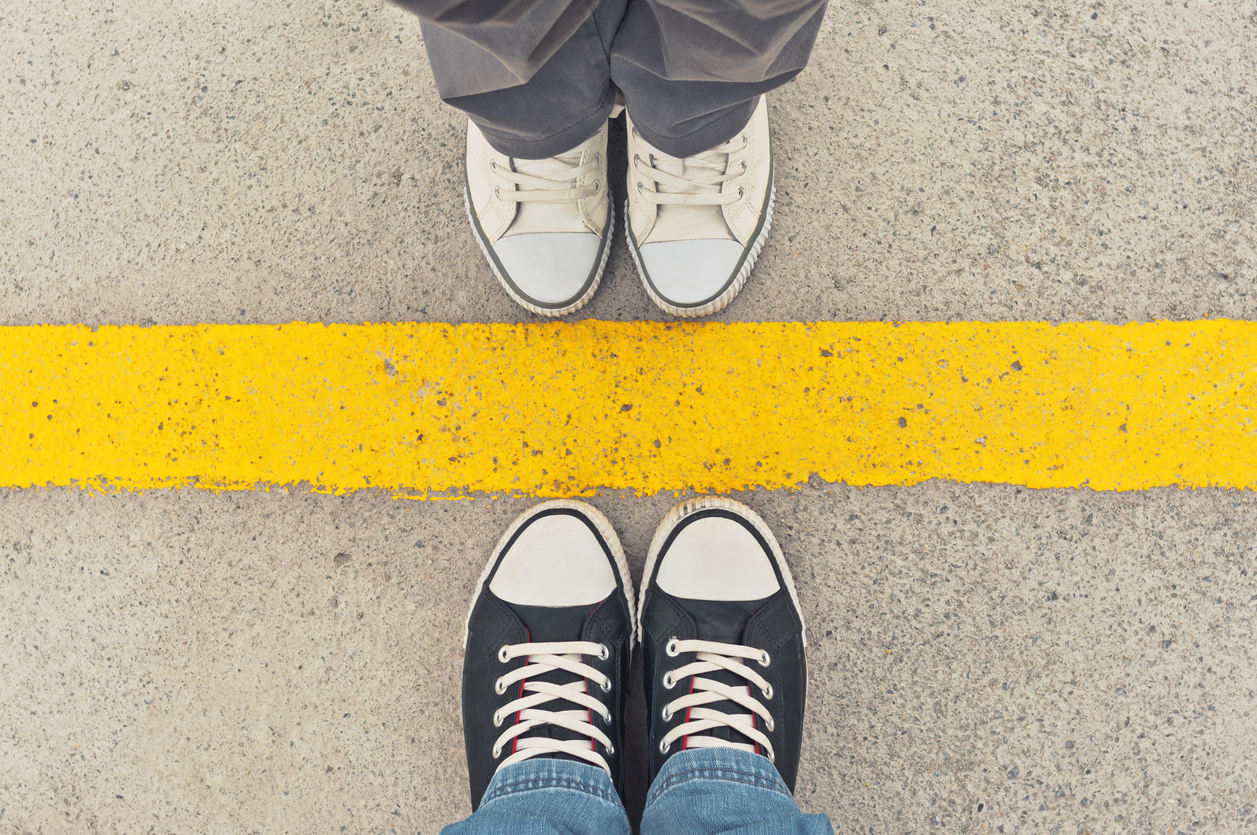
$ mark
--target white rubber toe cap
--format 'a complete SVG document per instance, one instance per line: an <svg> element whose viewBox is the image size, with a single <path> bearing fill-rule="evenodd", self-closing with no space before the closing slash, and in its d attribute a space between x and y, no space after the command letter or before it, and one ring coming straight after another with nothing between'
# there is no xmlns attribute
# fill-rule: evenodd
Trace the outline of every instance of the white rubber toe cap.
<svg viewBox="0 0 1257 835"><path fill-rule="evenodd" d="M708 301L721 294L735 277L736 268L746 249L737 241L714 239L650 242L641 246L639 252L643 265L656 292L666 300L677 305L693 305Z"/></svg>
<svg viewBox="0 0 1257 835"><path fill-rule="evenodd" d="M558 306L573 303L581 297L600 261L602 239L592 233L558 232L554 233L531 233L504 237L493 244L492 250L506 272L505 278L525 297L539 304Z"/></svg>
<svg viewBox="0 0 1257 835"><path fill-rule="evenodd" d="M723 601L758 600L772 595L780 588L772 564L772 557L743 525L731 519L720 517L707 517L689 524L679 532L662 557L656 578L657 585L667 593L679 598Z"/></svg>
<svg viewBox="0 0 1257 835"><path fill-rule="evenodd" d="M494 595L507 602L530 606L564 607L594 604L608 597L616 588L616 579L611 563L590 527L578 517L568 514L542 515L526 525L504 553L489 586Z"/></svg>

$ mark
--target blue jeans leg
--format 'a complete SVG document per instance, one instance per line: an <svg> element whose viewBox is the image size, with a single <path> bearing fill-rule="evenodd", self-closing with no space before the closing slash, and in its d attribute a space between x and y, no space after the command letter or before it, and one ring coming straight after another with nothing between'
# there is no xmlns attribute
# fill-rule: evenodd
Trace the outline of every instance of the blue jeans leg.
<svg viewBox="0 0 1257 835"><path fill-rule="evenodd" d="M823 814L803 814L773 765L763 756L729 748L700 748L677 753L665 763L649 790L641 826L641 835L834 835L828 816Z"/></svg>
<svg viewBox="0 0 1257 835"><path fill-rule="evenodd" d="M709 748L680 752L668 760L650 788L641 826L641 835L834 835L828 818L825 814L803 814L772 764L762 756L727 748ZM537 758L504 768L494 776L478 810L467 819L444 828L441 835L631 835L628 818L611 781L603 770L583 763Z"/></svg>
<svg viewBox="0 0 1257 835"><path fill-rule="evenodd" d="M610 778L601 768L577 762L547 758L535 758L500 769L493 777L477 811L468 818L443 828L442 835L597 835L631 835L631 828L625 810Z"/></svg>

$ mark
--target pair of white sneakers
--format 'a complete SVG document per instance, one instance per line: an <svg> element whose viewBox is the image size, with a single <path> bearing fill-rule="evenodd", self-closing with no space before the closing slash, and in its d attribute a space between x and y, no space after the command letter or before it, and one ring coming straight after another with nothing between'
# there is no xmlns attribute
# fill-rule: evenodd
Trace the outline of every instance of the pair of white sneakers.
<svg viewBox="0 0 1257 835"><path fill-rule="evenodd" d="M685 318L712 314L726 307L742 288L768 235L774 197L773 170L766 103L762 96L747 125L729 141L693 156L680 158L663 153L643 138L626 115L628 165L625 231L629 248L650 298L665 312ZM473 231L499 282L515 301L533 313L555 318L581 309L597 290L607 263L615 217L608 181L607 152L608 123L582 144L559 156L536 160L513 158L494 151L476 125L468 123L465 201Z"/></svg>

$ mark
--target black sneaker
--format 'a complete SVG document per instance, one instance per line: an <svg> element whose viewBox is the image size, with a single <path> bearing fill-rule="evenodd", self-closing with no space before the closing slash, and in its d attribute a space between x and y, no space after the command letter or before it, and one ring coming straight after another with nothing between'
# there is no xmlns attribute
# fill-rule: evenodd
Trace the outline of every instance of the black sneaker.
<svg viewBox="0 0 1257 835"><path fill-rule="evenodd" d="M560 499L538 505L517 518L499 542L479 582L468 616L463 677L463 721L473 812L498 768L539 756L585 762L605 769L621 791L623 693L634 635L632 594L627 566L618 538L607 519L592 506Z"/></svg>
<svg viewBox="0 0 1257 835"><path fill-rule="evenodd" d="M793 581L775 538L759 516L741 504L721 497L686 501L672 509L654 535L643 579L639 627L643 649L650 747L650 778L652 782L668 758L680 750L718 746L738 748L768 757L792 791L797 777L806 693L805 634Z"/></svg>

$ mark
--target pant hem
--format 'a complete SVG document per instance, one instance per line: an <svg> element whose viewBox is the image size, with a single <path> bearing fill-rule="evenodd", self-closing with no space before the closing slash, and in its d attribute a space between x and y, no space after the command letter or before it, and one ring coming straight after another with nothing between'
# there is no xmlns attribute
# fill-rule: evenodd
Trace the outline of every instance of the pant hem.
<svg viewBox="0 0 1257 835"><path fill-rule="evenodd" d="M793 801L793 795L782 780L774 765L765 757L740 751L704 748L678 753L669 759L650 787L646 803L648 807L664 794L692 781L709 781L727 782L773 792Z"/></svg>
<svg viewBox="0 0 1257 835"><path fill-rule="evenodd" d="M535 764L530 768L508 767L495 775L481 801L481 807L525 793L557 789L571 791L618 806L622 805L618 794L610 780L601 769L581 764L564 762L561 771L547 763ZM520 763L519 766L527 766L531 763Z"/></svg>
<svg viewBox="0 0 1257 835"><path fill-rule="evenodd" d="M477 123L489 144L498 152L514 158L527 159L541 159L556 156L572 149L594 135L606 122L615 104L615 88L608 87L607 95L593 112L573 124L542 138L536 139L522 139L516 135Z"/></svg>
<svg viewBox="0 0 1257 835"><path fill-rule="evenodd" d="M695 155L727 142L747 125L758 104L760 96L755 96L749 101L738 104L717 118L704 124L692 132L680 136L659 134L640 121L635 113L630 113L634 119L634 128L653 146L673 157L686 157Z"/></svg>

